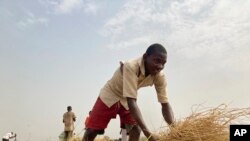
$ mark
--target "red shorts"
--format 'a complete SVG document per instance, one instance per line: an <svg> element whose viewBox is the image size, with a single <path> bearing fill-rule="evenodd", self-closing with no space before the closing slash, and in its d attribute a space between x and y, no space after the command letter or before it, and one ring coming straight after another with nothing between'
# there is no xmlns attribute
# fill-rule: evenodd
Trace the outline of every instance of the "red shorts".
<svg viewBox="0 0 250 141"><path fill-rule="evenodd" d="M109 122L112 118L116 118L117 113L118 114L120 118L120 124L121 126L128 125L135 125L137 124L135 120L130 113L130 111L125 109L121 104L122 103L118 102L111 106L110 108L104 104L100 98L98 96L98 98L91 112L91 114L89 117L88 122L86 126L86 128L89 128L97 130L104 130L107 126Z"/></svg>

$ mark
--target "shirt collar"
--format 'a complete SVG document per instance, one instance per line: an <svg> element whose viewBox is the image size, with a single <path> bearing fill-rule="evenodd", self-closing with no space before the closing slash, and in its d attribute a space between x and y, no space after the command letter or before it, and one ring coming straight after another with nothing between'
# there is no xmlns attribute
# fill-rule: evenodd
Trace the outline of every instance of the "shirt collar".
<svg viewBox="0 0 250 141"><path fill-rule="evenodd" d="M142 56L138 61L139 66L141 74L143 74L145 77L145 69L144 60Z"/></svg>

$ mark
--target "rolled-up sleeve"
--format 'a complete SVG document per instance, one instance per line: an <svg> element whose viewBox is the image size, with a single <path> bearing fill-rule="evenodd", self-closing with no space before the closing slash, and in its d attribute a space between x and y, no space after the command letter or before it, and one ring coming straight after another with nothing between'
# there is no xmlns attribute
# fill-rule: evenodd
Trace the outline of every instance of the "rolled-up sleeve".
<svg viewBox="0 0 250 141"><path fill-rule="evenodd" d="M161 72L155 76L155 78L154 83L157 94L158 102L163 103L168 103L167 90L167 81L165 76L164 73Z"/></svg>
<svg viewBox="0 0 250 141"><path fill-rule="evenodd" d="M138 84L137 85L138 78L136 74L136 69L133 68L133 66L131 66L125 63L123 67L123 95L124 97L137 98L137 86Z"/></svg>

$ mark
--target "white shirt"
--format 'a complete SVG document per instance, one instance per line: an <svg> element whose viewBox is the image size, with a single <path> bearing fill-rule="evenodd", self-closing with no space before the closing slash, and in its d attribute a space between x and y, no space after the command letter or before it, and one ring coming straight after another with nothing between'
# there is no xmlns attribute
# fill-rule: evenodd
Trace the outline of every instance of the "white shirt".
<svg viewBox="0 0 250 141"><path fill-rule="evenodd" d="M13 133L8 133L2 137L4 138L2 139L10 139L15 137L15 134Z"/></svg>

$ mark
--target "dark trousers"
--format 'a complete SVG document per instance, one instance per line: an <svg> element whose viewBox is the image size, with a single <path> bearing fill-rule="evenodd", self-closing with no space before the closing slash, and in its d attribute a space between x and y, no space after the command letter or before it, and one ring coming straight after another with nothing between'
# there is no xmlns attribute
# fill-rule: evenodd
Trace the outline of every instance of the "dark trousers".
<svg viewBox="0 0 250 141"><path fill-rule="evenodd" d="M2 141L9 141L9 139L2 139Z"/></svg>
<svg viewBox="0 0 250 141"><path fill-rule="evenodd" d="M68 140L73 136L73 131L64 131L65 133L65 140L69 141Z"/></svg>

